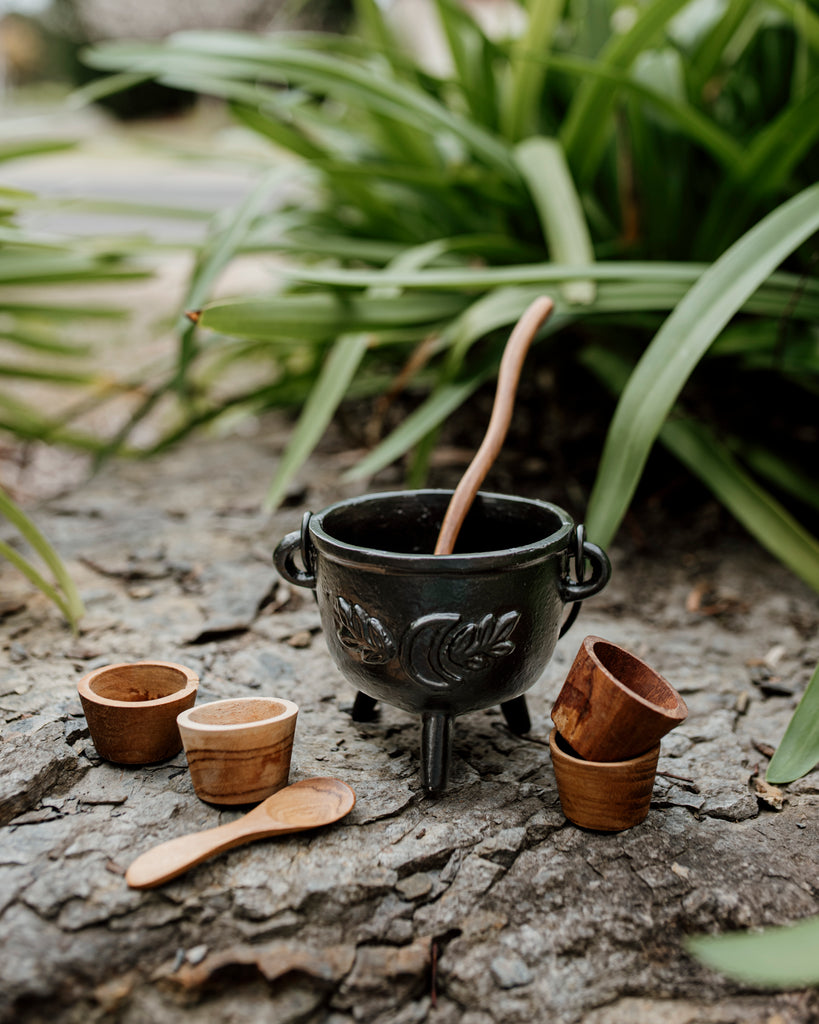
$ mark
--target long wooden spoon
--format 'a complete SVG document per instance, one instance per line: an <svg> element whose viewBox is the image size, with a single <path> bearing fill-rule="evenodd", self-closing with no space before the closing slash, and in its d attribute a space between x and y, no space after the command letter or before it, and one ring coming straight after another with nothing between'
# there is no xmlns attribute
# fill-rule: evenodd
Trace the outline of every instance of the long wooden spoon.
<svg viewBox="0 0 819 1024"><path fill-rule="evenodd" d="M489 469L500 451L511 420L517 386L526 353L538 329L551 313L554 307L553 301L544 295L533 301L519 319L506 344L500 365L495 398L489 424L483 441L452 496L440 530L434 553L438 555L451 554L466 515Z"/></svg>
<svg viewBox="0 0 819 1024"><path fill-rule="evenodd" d="M124 878L130 887L138 889L150 888L164 883L216 854L260 838L306 830L338 821L352 809L356 801L355 793L345 782L331 778L312 778L297 782L273 794L244 816L230 823L211 829L182 836L159 845L139 856L128 869Z"/></svg>

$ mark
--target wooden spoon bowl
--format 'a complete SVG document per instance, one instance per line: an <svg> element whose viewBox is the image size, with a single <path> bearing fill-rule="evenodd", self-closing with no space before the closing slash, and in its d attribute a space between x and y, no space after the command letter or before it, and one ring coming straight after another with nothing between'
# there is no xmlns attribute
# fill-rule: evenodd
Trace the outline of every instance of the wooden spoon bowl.
<svg viewBox="0 0 819 1024"><path fill-rule="evenodd" d="M214 855L255 840L288 833L293 833L334 823L351 811L356 801L355 792L345 783L335 778L313 778L300 781L273 794L247 814L232 822L216 828L179 837L157 846L138 857L126 871L126 881L130 887L140 889L154 887L177 876Z"/></svg>

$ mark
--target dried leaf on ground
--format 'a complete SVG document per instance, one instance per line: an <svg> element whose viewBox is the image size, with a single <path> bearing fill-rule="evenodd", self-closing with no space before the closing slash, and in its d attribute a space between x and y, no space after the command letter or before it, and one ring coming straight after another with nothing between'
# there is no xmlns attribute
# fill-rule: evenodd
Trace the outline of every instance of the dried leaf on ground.
<svg viewBox="0 0 819 1024"><path fill-rule="evenodd" d="M754 775L751 780L754 791L758 799L769 808L776 811L782 811L786 798L782 789L767 782L760 775Z"/></svg>

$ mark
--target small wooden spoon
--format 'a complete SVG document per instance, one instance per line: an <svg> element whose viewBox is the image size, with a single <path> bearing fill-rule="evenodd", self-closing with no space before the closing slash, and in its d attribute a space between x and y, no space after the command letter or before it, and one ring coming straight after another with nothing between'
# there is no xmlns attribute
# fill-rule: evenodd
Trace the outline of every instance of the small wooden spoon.
<svg viewBox="0 0 819 1024"><path fill-rule="evenodd" d="M219 827L182 836L159 845L139 856L128 869L124 878L130 887L138 889L150 888L164 883L216 854L260 838L301 831L336 822L351 811L357 800L354 791L344 782L331 778L313 778L300 781L278 791L241 818Z"/></svg>
<svg viewBox="0 0 819 1024"><path fill-rule="evenodd" d="M542 296L532 302L519 319L506 344L500 365L495 398L489 424L483 441L452 496L439 533L434 554L439 555L452 554L460 529L484 478L499 453L510 424L517 387L525 356L538 329L550 315L554 307L553 301L547 296Z"/></svg>

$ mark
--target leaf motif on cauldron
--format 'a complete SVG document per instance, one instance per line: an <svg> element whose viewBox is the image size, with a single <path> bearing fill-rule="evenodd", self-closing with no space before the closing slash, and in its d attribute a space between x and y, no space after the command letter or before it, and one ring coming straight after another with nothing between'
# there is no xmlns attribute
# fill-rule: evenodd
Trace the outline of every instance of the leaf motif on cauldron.
<svg viewBox="0 0 819 1024"><path fill-rule="evenodd" d="M509 638L520 617L520 613L512 611L497 617L491 613L486 614L479 622L466 623L453 631L449 637L446 645L448 658L453 663L473 671L479 671L485 667L490 659L502 657L512 652L516 646Z"/></svg>
<svg viewBox="0 0 819 1024"><path fill-rule="evenodd" d="M520 613L511 611L499 616L489 613L477 622L463 622L457 613L429 614L414 621L401 642L401 663L409 675L417 681L433 687L445 689L453 683L462 683L471 674L485 669L491 660L503 657L515 650L515 644L509 638L520 618Z"/></svg>
<svg viewBox="0 0 819 1024"><path fill-rule="evenodd" d="M350 602L339 596L336 600L335 616L336 620L336 634L343 647L366 664L383 664L391 660L396 651L396 645L391 633L378 619L371 615L359 604Z"/></svg>

